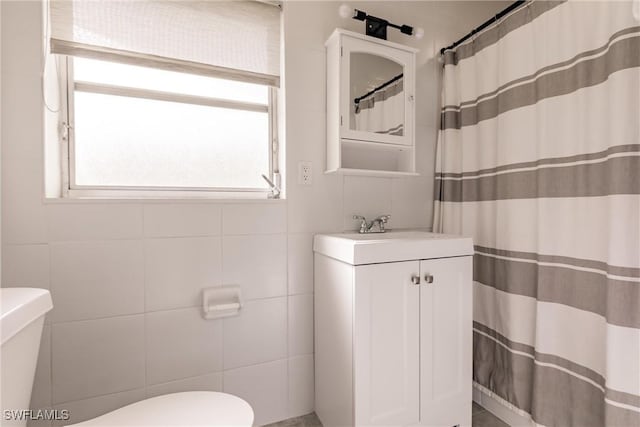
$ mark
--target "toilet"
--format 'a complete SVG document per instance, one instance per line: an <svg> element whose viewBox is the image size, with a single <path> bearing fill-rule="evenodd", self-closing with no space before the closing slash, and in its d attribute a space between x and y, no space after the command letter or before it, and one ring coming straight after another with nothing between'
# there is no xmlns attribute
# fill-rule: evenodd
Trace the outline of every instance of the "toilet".
<svg viewBox="0 0 640 427"><path fill-rule="evenodd" d="M67 426L71 427L121 427L182 426L198 427L213 426L251 426L254 418L252 409L248 403L241 398L225 393L205 391L192 391L170 394L154 397L131 404L90 420Z"/></svg>
<svg viewBox="0 0 640 427"><path fill-rule="evenodd" d="M45 315L53 307L49 291L35 288L0 288L0 299L1 379L0 407L2 415L7 410L17 410L29 408L31 394ZM74 424L73 427L180 426L200 427L211 426L249 426L253 425L254 415L251 406L241 398L226 393L206 391L191 391L157 396L134 403L89 420ZM2 426L26 426L26 420L3 420Z"/></svg>

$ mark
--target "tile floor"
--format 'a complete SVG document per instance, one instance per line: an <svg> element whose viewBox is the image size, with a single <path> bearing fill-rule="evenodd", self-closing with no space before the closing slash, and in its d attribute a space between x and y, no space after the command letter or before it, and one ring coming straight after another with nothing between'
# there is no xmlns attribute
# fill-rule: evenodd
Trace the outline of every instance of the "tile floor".
<svg viewBox="0 0 640 427"><path fill-rule="evenodd" d="M472 417L472 427L509 427L509 426L479 405L474 402L473 404ZM323 427L315 413L312 413L301 417L294 418L271 424L264 427Z"/></svg>
<svg viewBox="0 0 640 427"><path fill-rule="evenodd" d="M472 427L509 427L509 425L498 418L481 406L474 402L473 401L472 418Z"/></svg>
<svg viewBox="0 0 640 427"><path fill-rule="evenodd" d="M314 412L300 417L292 418L278 422L270 424L263 427L323 427L320 421Z"/></svg>

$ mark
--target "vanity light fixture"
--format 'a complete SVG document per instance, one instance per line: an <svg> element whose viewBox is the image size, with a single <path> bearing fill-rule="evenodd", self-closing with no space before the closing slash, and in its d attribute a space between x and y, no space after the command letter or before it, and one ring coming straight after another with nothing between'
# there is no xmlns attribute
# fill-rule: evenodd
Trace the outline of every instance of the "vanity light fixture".
<svg viewBox="0 0 640 427"><path fill-rule="evenodd" d="M346 18L350 17L357 20L365 21L366 35L385 40L387 39L387 27L391 27L400 30L401 33L421 39L424 34L424 30L421 28L416 28L414 32L414 27L407 25L396 25L384 19L370 15L363 11L351 8L346 4L342 4L339 9L339 13L341 17Z"/></svg>

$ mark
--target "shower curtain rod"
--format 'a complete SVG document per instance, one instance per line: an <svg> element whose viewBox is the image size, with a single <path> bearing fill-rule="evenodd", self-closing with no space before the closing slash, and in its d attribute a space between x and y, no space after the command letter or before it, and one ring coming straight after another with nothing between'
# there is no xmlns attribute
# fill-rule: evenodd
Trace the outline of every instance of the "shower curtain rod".
<svg viewBox="0 0 640 427"><path fill-rule="evenodd" d="M372 90L361 96L354 99L354 103L357 104L363 99L388 86L403 77L403 73L400 73L400 74L394 77L388 81L380 85Z"/></svg>
<svg viewBox="0 0 640 427"><path fill-rule="evenodd" d="M509 13L518 7L522 5L528 1L526 0L518 0L513 3L493 17L486 21L482 24L474 29L466 35L460 39L449 46L442 48L439 53L443 54L447 50L452 49L456 47L477 33L483 30L490 25L496 22Z"/></svg>

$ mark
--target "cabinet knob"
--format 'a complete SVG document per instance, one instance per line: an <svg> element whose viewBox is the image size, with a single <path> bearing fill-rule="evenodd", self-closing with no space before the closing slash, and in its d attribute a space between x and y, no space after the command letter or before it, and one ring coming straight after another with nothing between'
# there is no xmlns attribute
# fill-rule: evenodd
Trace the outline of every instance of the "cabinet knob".
<svg viewBox="0 0 640 427"><path fill-rule="evenodd" d="M417 275L412 275L411 280L411 282L415 285L419 285L421 281L419 276Z"/></svg>
<svg viewBox="0 0 640 427"><path fill-rule="evenodd" d="M427 273L424 278L427 284L428 283L433 283L434 278L433 275Z"/></svg>

